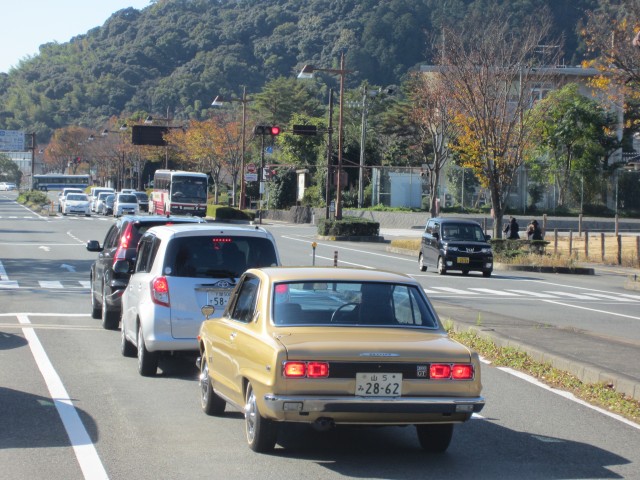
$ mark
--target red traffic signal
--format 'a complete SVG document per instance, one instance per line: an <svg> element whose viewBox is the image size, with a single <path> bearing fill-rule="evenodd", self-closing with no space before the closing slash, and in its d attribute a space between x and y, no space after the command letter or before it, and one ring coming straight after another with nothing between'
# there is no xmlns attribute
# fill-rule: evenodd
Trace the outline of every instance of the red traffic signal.
<svg viewBox="0 0 640 480"><path fill-rule="evenodd" d="M257 135L270 135L275 136L280 134L282 129L278 126L266 125L257 125L254 129L254 134Z"/></svg>

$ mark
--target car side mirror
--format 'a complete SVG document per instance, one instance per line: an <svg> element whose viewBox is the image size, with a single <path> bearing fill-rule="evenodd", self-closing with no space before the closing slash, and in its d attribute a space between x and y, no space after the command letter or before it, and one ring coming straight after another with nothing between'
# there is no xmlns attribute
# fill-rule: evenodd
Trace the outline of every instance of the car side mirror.
<svg viewBox="0 0 640 480"><path fill-rule="evenodd" d="M121 273L119 274L127 273L131 273L133 270L133 265L127 260L119 260L114 263L113 267L113 271L116 273Z"/></svg>
<svg viewBox="0 0 640 480"><path fill-rule="evenodd" d="M485 240L488 241L491 239L491 235L487 234L483 235L485 236Z"/></svg>
<svg viewBox="0 0 640 480"><path fill-rule="evenodd" d="M101 252L103 249L97 240L88 240L86 244L86 249L91 252Z"/></svg>

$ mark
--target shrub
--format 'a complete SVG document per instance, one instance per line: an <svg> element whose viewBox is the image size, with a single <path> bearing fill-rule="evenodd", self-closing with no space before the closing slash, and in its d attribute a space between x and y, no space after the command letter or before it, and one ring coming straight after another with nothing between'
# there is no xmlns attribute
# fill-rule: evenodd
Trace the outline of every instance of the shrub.
<svg viewBox="0 0 640 480"><path fill-rule="evenodd" d="M255 217L255 213L250 211L244 211L231 207L224 206L220 205L207 205L207 216L215 218L217 220L253 220Z"/></svg>
<svg viewBox="0 0 640 480"><path fill-rule="evenodd" d="M380 224L369 220L353 217L345 217L341 220L333 220L321 219L318 223L318 234L322 236L378 236Z"/></svg>

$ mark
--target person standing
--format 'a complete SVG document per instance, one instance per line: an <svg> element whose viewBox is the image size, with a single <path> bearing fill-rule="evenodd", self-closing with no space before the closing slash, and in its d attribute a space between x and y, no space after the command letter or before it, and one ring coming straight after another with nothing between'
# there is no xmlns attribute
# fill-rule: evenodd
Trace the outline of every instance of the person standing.
<svg viewBox="0 0 640 480"><path fill-rule="evenodd" d="M534 218L530 223L527 228L527 236L529 240L543 240L542 231L538 223Z"/></svg>
<svg viewBox="0 0 640 480"><path fill-rule="evenodd" d="M510 216L509 223L506 224L503 230L507 237L507 239L519 239L519 226L516 220L513 216Z"/></svg>

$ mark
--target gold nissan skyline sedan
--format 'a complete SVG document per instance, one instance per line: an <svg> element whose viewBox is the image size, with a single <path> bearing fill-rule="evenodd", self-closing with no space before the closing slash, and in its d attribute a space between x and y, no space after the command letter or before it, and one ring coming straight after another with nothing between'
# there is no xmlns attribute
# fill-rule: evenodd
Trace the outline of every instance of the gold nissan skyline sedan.
<svg viewBox="0 0 640 480"><path fill-rule="evenodd" d="M238 282L221 317L208 319L215 309L206 305L202 310L207 319L201 325L199 337L200 392L202 409L208 415L223 415L227 403L244 412L247 444L256 452L272 451L277 443L278 426L285 422L307 423L323 431L338 425L361 425L382 426L415 425L419 442L425 451L444 452L450 444L454 425L468 420L484 407L478 354L449 338L420 284L409 276L377 270L328 267L272 267L248 270Z"/></svg>

